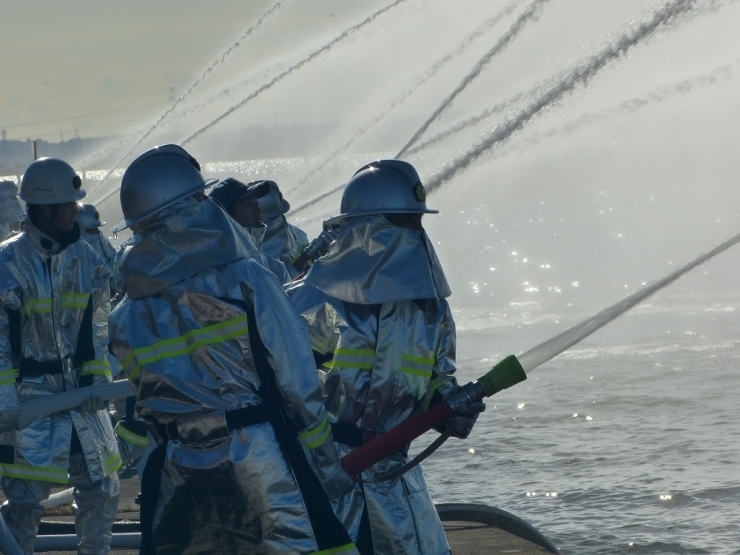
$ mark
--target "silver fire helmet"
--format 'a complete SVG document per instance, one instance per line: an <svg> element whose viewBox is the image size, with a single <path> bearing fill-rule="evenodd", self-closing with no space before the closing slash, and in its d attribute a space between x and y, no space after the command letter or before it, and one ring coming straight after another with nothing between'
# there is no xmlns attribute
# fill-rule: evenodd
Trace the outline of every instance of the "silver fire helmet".
<svg viewBox="0 0 740 555"><path fill-rule="evenodd" d="M25 172L21 181L20 198L28 203L40 205L59 204L79 201L85 197L85 192L81 187L81 178L69 164L59 159L53 158L40 158L32 163Z"/></svg>
<svg viewBox="0 0 740 555"><path fill-rule="evenodd" d="M80 204L79 209L75 217L78 224L81 230L84 230L101 227L106 224L100 220L100 216L96 208L91 204Z"/></svg>
<svg viewBox="0 0 740 555"><path fill-rule="evenodd" d="M284 198L276 182L264 179L263 183L269 184L269 192L258 199L263 221L271 220L287 213L290 209L290 204ZM252 182L248 185L255 185L261 182Z"/></svg>
<svg viewBox="0 0 740 555"><path fill-rule="evenodd" d="M132 162L123 174L120 190L120 201L124 218L113 229L114 233L138 223L180 200L206 188L212 182L206 183L201 175L199 163L181 146L173 144L166 144L149 149Z"/></svg>
<svg viewBox="0 0 740 555"><path fill-rule="evenodd" d="M438 210L429 209L426 204L426 192L418 174L410 163L399 160L379 160L361 167L349 181L343 193L339 215L327 220L326 225L333 225L347 218L366 215L396 213L438 213Z"/></svg>

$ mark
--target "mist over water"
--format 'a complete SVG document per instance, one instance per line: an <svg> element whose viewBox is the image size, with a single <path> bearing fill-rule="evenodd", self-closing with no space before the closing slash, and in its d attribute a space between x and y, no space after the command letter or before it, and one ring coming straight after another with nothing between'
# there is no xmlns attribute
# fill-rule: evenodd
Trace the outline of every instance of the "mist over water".
<svg viewBox="0 0 740 555"><path fill-rule="evenodd" d="M280 44L258 63L242 60L254 42L292 31L289 15L299 7L288 1L165 120L140 147L193 137L186 148L203 164L206 177L271 178L280 183L293 207L292 221L315 237L324 217L338 213L342 185L359 166L377 158L394 156L429 121L405 154L431 189L427 203L441 212L423 219L450 281L458 334L459 381L472 381L506 355L524 353L740 231L737 148L740 143L740 38L740 1L551 0L476 72L475 68L513 27L531 2L406 0L331 48L299 66L301 60L392 3L373 1L323 22L319 32L297 27L292 45ZM492 397L469 441L449 441L423 465L436 501L481 501L515 513L543 531L565 554L650 553L738 553L740 510L740 434L735 396L740 358L740 252L734 246L544 364L523 383ZM326 134L313 137L301 155L280 153L265 159L220 159L216 146L248 124L276 125L331 122ZM115 222L120 215L112 179L90 199L108 197L100 208L105 220ZM474 77L436 117L431 116L473 72ZM244 102L236 111L206 130L209 123ZM413 447L419 452L431 436Z"/></svg>

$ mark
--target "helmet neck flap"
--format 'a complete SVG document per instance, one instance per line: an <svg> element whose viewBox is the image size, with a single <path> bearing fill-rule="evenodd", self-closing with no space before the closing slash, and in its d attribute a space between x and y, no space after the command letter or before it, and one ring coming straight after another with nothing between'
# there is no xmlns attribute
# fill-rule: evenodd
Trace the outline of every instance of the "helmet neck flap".
<svg viewBox="0 0 740 555"><path fill-rule="evenodd" d="M447 281L434 249L425 232L396 227L381 215L370 215L351 219L344 222L339 229L339 235L328 254L318 259L305 276L306 281L331 296L347 302L359 304L376 304L433 298L443 299L451 294Z"/></svg>
<svg viewBox="0 0 740 555"><path fill-rule="evenodd" d="M208 268L256 255L257 251L245 230L210 199L198 200L192 197L187 197L170 206L167 213L141 230L140 239L123 258L120 270L126 281L128 297L140 298L156 294Z"/></svg>

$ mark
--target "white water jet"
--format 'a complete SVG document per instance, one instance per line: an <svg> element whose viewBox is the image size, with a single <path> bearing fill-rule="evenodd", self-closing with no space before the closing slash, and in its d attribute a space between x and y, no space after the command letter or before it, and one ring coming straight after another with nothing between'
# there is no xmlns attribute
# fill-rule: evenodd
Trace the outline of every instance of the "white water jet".
<svg viewBox="0 0 740 555"><path fill-rule="evenodd" d="M656 104L680 95L691 93L696 89L717 86L737 77L737 73L740 68L740 59L729 64L725 64L709 72L704 72L694 77L682 80L670 86L662 86L645 95L624 101L615 106L596 112L585 113L560 127L541 134L534 134L526 138L521 144L516 146L517 150L529 148L545 140L571 133L584 127L606 122L623 115L632 113L652 107Z"/></svg>
<svg viewBox="0 0 740 555"><path fill-rule="evenodd" d="M619 301L605 308L589 318L572 326L546 341L536 346L517 357L523 369L528 373L581 341L645 300L674 282L695 268L701 265L740 242L740 234L736 234L694 258L673 271L633 292Z"/></svg>
<svg viewBox="0 0 740 555"><path fill-rule="evenodd" d="M694 0L674 0L653 14L651 18L639 24L608 45L598 53L590 57L574 67L563 76L553 85L527 106L523 108L512 118L496 127L486 136L466 152L449 162L429 179L426 186L429 192L433 191L449 180L494 146L510 137L514 132L522 128L528 121L542 110L556 102L578 85L586 83L611 61L623 56L631 48L652 35L661 26L669 24L679 16L693 9L695 5Z"/></svg>
<svg viewBox="0 0 740 555"><path fill-rule="evenodd" d="M432 113L399 151L395 158L402 158L407 151L423 134L434 121L449 107L456 97L466 89L475 79L487 64L507 46L516 37L526 24L535 19L542 8L549 0L534 0L519 16L512 26L482 58L476 63L474 67L462 81L453 91Z"/></svg>
<svg viewBox="0 0 740 555"><path fill-rule="evenodd" d="M439 70L466 51L473 43L477 39L494 26L504 17L512 12L522 0L515 0L498 13L484 22L468 35L456 49L448 53L434 63L414 79L413 83L398 94L377 114L358 128L347 140L333 150L324 160L314 167L291 189L287 190L285 194L291 194L310 178L325 167L366 133L371 128L381 121L392 111L417 92L419 88L437 74Z"/></svg>
<svg viewBox="0 0 740 555"><path fill-rule="evenodd" d="M396 1L376 11L359 23L345 30L332 40L311 52L309 55L292 65L284 71L241 101L227 110L204 126L194 132L181 142L182 145L186 145L206 131L210 129L221 121L249 103L252 100L264 92L270 89L284 78L303 67L303 66L317 57L331 49L337 44L351 36L357 31L369 24L388 11L406 1L407 0L396 0Z"/></svg>
<svg viewBox="0 0 740 555"><path fill-rule="evenodd" d="M88 194L92 195L104 185L112 174L159 125L168 115L174 111L176 107L189 97L193 90L209 76L217 66L221 65L242 43L246 39L262 26L263 22L277 11L282 5L285 0L278 0L272 5L265 12L230 45L218 56L188 88L185 92L180 95L167 110L160 115L143 133L105 176Z"/></svg>

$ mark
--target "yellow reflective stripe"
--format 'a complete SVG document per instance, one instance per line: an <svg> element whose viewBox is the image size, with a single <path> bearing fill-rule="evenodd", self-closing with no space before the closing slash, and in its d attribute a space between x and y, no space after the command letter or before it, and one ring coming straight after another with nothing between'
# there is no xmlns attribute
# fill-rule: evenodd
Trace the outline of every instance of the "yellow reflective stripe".
<svg viewBox="0 0 740 555"><path fill-rule="evenodd" d="M32 313L50 313L52 310L52 302L51 297L47 299L28 299L21 308L21 312L26 315L30 315Z"/></svg>
<svg viewBox="0 0 740 555"><path fill-rule="evenodd" d="M227 340L248 334L247 315L243 315L211 326L193 330L182 336L161 341L149 346L134 350L121 363L130 378L134 378L139 373L141 366L167 358L172 358L190 354L200 347L206 345L221 343Z"/></svg>
<svg viewBox="0 0 740 555"><path fill-rule="evenodd" d="M17 369L8 369L6 370L0 371L0 385L8 385L16 383Z"/></svg>
<svg viewBox="0 0 740 555"><path fill-rule="evenodd" d="M432 358L421 357L405 354L403 354L401 358L403 360L399 371L425 378L431 377L435 360Z"/></svg>
<svg viewBox="0 0 740 555"><path fill-rule="evenodd" d="M364 369L372 369L375 353L373 349L347 349L339 348L334 351L333 359L323 364L325 368L346 367Z"/></svg>
<svg viewBox="0 0 740 555"><path fill-rule="evenodd" d="M46 467L38 467L23 465L0 463L0 476L6 476L10 478L29 480L34 480L64 484L68 484L67 470L58 469Z"/></svg>
<svg viewBox="0 0 740 555"><path fill-rule="evenodd" d="M331 427L328 420L328 415L325 414L320 424L312 429L300 432L298 434L301 442L307 449L315 449L324 443L328 438L331 431Z"/></svg>
<svg viewBox="0 0 740 555"><path fill-rule="evenodd" d="M113 456L108 459L105 463L106 468L109 474L111 474L117 470L123 465L122 460L119 452L116 452Z"/></svg>
<svg viewBox="0 0 740 555"><path fill-rule="evenodd" d="M62 308L86 308L90 297L90 293L68 293L63 295L62 300Z"/></svg>
<svg viewBox="0 0 740 555"><path fill-rule="evenodd" d="M435 361L434 356L430 357L421 357L405 354L402 355L402 360L406 361L433 365Z"/></svg>
<svg viewBox="0 0 740 555"><path fill-rule="evenodd" d="M91 375L101 375L105 376L112 377L112 374L109 362L106 360L94 360L92 361L84 362L81 369L80 376Z"/></svg>
<svg viewBox="0 0 740 555"><path fill-rule="evenodd" d="M141 436L131 431L119 422L115 428L115 432L117 436L126 441L136 446L143 447L147 447L149 440L147 436Z"/></svg>
<svg viewBox="0 0 740 555"><path fill-rule="evenodd" d="M345 553L356 553L356 547L354 543L350 543L345 545L316 552L315 551L315 555L339 555Z"/></svg>
<svg viewBox="0 0 740 555"><path fill-rule="evenodd" d="M436 390L440 389L445 383L442 379L436 378L431 380L429 386L420 406L421 411L424 411L428 409L432 398Z"/></svg>
<svg viewBox="0 0 740 555"><path fill-rule="evenodd" d="M401 366L400 369L401 372L421 377L425 378L432 376L432 370L419 370L419 369L407 366Z"/></svg>

